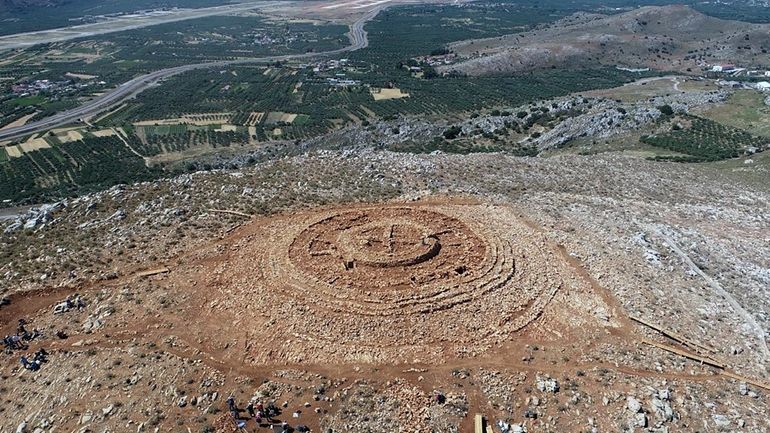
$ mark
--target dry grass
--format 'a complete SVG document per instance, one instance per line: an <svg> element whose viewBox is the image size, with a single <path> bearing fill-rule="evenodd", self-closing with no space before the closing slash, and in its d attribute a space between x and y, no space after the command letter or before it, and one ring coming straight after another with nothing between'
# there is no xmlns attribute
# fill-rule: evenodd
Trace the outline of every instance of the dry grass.
<svg viewBox="0 0 770 433"><path fill-rule="evenodd" d="M50 144L41 138L35 138L37 139L32 139L19 145L22 151L26 153L45 148L51 148Z"/></svg>
<svg viewBox="0 0 770 433"><path fill-rule="evenodd" d="M28 120L35 116L38 113L36 112L22 117L0 128L0 130L3 130L16 127L22 126L26 124Z"/></svg>
<svg viewBox="0 0 770 433"><path fill-rule="evenodd" d="M372 88L370 91L375 101L384 100L405 98L406 97L410 97L409 93L404 93L398 88Z"/></svg>
<svg viewBox="0 0 770 433"><path fill-rule="evenodd" d="M23 153L20 147L18 145L16 146L9 146L5 148L6 151L9 157L13 157L16 158L21 157Z"/></svg>
<svg viewBox="0 0 770 433"><path fill-rule="evenodd" d="M726 103L712 107L702 113L703 116L723 124L746 130L751 133L766 137L770 137L770 106L764 105L764 98L768 95L752 90L739 90L729 97Z"/></svg>

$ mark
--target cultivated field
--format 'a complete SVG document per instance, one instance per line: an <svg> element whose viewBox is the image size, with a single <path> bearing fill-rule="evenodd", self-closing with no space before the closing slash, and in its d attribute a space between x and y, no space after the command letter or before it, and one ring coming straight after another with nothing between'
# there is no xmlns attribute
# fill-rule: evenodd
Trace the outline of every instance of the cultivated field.
<svg viewBox="0 0 770 433"><path fill-rule="evenodd" d="M403 93L400 89L396 88L374 88L370 90L375 101L394 99L406 98L410 96L409 93Z"/></svg>

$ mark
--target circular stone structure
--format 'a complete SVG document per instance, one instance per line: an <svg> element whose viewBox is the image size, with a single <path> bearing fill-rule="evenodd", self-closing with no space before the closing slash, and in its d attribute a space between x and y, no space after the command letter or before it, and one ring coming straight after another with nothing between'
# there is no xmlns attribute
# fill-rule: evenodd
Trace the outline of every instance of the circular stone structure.
<svg viewBox="0 0 770 433"><path fill-rule="evenodd" d="M487 246L466 224L447 215L427 210L402 207L378 209L358 209L326 216L312 223L295 237L288 249L289 264L306 280L311 280L314 292L324 297L326 301L357 314L380 315L432 310L452 300L447 295L447 289L461 287L464 281L471 281L477 264L483 262ZM434 296L444 292L444 302Z"/></svg>
<svg viewBox="0 0 770 433"><path fill-rule="evenodd" d="M205 269L207 285L214 288L212 310L244 318L248 324L244 329L256 341L270 341L270 351L251 349L248 358L255 362L306 360L316 358L340 361L409 362L479 353L494 344L513 338L515 333L537 318L563 283L567 269L543 237L522 223L509 208L482 205L425 203L364 206L305 212L253 223L229 245L226 260L215 261L216 269Z"/></svg>

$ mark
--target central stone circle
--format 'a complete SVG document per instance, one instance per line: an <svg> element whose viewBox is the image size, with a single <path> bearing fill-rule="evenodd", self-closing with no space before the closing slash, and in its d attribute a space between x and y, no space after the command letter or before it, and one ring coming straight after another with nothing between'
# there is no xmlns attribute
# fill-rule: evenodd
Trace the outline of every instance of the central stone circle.
<svg viewBox="0 0 770 433"><path fill-rule="evenodd" d="M428 227L409 220L402 219L386 222L376 221L344 231L338 236L336 244L346 269L350 269L356 266L389 267L409 266L424 262L436 256L441 248L440 240Z"/></svg>
<svg viewBox="0 0 770 433"><path fill-rule="evenodd" d="M356 289L370 291L376 289L381 297L387 291L397 296L400 291L429 291L431 287L455 285L482 268L488 244L463 222L448 215L427 210L404 207L393 207L375 210L363 209L337 213L312 223L297 236L289 248L289 256L294 266L300 269L302 274L316 278L319 282L328 284L357 296Z"/></svg>

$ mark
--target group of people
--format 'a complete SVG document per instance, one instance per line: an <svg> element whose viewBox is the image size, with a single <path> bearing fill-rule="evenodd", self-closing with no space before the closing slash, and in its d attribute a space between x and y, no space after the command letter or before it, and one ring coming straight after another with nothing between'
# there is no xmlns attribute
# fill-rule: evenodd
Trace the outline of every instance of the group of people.
<svg viewBox="0 0 770 433"><path fill-rule="evenodd" d="M263 424L263 420L272 426L276 422L275 419L281 412L279 408L272 402L265 406L260 402L256 402L252 399L245 409L248 414L249 419L254 419L257 425L260 426ZM246 425L240 414L240 410L236 405L234 397L230 396L227 400L228 409L237 425L242 428ZM281 425L282 432L289 433L295 430L284 420ZM310 431L306 426L298 425L296 431L303 433Z"/></svg>
<svg viewBox="0 0 770 433"><path fill-rule="evenodd" d="M37 329L33 329L30 333L26 328L27 323L25 319L20 319L17 328L15 335L6 335L3 339L3 343L6 353L11 353L15 350L26 350L29 342L42 335Z"/></svg>
<svg viewBox="0 0 770 433"><path fill-rule="evenodd" d="M29 347L28 343L42 335L36 328L31 331L27 329L28 322L24 319L19 319L15 335L8 335L3 338L3 343L6 353L11 353L17 350L27 350ZM42 364L48 361L48 354L45 350L41 348L30 357L26 355L21 356L20 361L23 367L28 370L33 371L39 370Z"/></svg>
<svg viewBox="0 0 770 433"><path fill-rule="evenodd" d="M78 294L68 295L64 301L58 304L54 308L54 314L61 314L69 311L74 309L83 310L86 306L85 300Z"/></svg>
<svg viewBox="0 0 770 433"><path fill-rule="evenodd" d="M31 360L24 355L21 356L20 361L23 367L28 370L33 371L39 370L42 364L48 361L47 357L48 353L42 347L39 350L35 352Z"/></svg>

